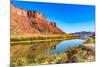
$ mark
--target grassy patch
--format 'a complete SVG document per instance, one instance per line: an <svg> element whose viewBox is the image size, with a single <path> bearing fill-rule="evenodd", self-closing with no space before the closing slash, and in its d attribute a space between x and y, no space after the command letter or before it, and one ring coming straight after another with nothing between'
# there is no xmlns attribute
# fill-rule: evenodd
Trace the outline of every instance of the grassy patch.
<svg viewBox="0 0 100 67"><path fill-rule="evenodd" d="M95 43L95 39L91 37L89 37L85 43L86 44L90 44Z"/></svg>
<svg viewBox="0 0 100 67"><path fill-rule="evenodd" d="M66 54L61 54L57 55L43 56L39 57L36 59L33 57L29 58L21 57L16 59L16 61L12 61L14 62L10 65L17 66L26 66L24 65L28 66L31 65L44 64L55 64L62 63L66 62L67 59Z"/></svg>
<svg viewBox="0 0 100 67"><path fill-rule="evenodd" d="M11 43L23 43L36 42L40 42L47 41L51 41L64 40L68 40L80 38L79 36L72 36L60 35L52 36L54 35L50 36L46 35L47 36L41 36L27 37L11 37Z"/></svg>

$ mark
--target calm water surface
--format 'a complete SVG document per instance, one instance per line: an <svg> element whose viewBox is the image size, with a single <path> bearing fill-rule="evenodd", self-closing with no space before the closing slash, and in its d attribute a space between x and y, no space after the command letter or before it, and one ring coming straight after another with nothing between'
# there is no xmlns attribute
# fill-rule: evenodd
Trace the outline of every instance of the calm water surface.
<svg viewBox="0 0 100 67"><path fill-rule="evenodd" d="M67 40L63 41L56 45L54 50L51 50L47 53L52 54L56 54L63 53L64 52L66 48L75 46L79 46L80 45L86 41L86 39L75 39L73 40Z"/></svg>
<svg viewBox="0 0 100 67"><path fill-rule="evenodd" d="M44 42L33 43L23 44L17 44L11 45L11 58L13 58L17 57L15 58L19 57L23 57L36 56L36 57L46 55L57 54L64 53L65 49L69 48L67 47L77 46L81 44L87 40L85 39L76 39L72 40L68 40L60 41Z"/></svg>

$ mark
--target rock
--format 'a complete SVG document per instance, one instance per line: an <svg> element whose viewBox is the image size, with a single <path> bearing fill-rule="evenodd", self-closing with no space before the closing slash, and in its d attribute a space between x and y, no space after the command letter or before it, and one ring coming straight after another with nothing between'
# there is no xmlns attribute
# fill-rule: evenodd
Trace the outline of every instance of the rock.
<svg viewBox="0 0 100 67"><path fill-rule="evenodd" d="M56 23L54 22L49 22L49 26L50 25L54 27L56 27Z"/></svg>
<svg viewBox="0 0 100 67"><path fill-rule="evenodd" d="M39 12L35 11L31 11L25 10L21 8L16 7L12 2L11 4L11 35L13 36L17 36L15 35L20 36L25 36L23 35L27 36L25 35L30 36L36 36L33 34L38 34L36 35L40 34L38 35L43 34L45 35L46 33L47 35L50 34L48 35L55 34L66 34L64 32L57 27L55 22L49 22L43 14Z"/></svg>

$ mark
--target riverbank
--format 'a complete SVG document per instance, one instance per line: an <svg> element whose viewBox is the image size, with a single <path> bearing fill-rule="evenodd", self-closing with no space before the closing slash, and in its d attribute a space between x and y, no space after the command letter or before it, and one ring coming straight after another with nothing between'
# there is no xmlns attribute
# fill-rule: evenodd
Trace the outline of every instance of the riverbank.
<svg viewBox="0 0 100 67"><path fill-rule="evenodd" d="M66 50L65 53L67 54L68 58L67 64L68 63L72 63L81 62L91 62L95 61L95 51L94 50L89 48L89 47L82 45L81 45L77 47L72 47Z"/></svg>
<svg viewBox="0 0 100 67"><path fill-rule="evenodd" d="M60 41L65 39L48 39L46 40L33 40L21 41L17 41L13 42L12 40L11 44L15 44L28 43L32 43L39 42L43 42L56 41Z"/></svg>
<svg viewBox="0 0 100 67"><path fill-rule="evenodd" d="M95 50L95 44L82 44L85 46L91 49Z"/></svg>
<svg viewBox="0 0 100 67"><path fill-rule="evenodd" d="M39 42L52 41L66 40L77 39L81 37L77 36L73 36L59 35L53 35L55 36L51 35L53 36L40 36L36 37L38 36L34 37L11 37L11 44L22 43L26 43Z"/></svg>

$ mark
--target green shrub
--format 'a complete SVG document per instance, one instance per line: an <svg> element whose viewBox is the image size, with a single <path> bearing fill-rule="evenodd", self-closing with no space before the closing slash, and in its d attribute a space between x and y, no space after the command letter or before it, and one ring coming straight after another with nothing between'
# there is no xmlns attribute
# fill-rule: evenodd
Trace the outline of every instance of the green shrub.
<svg viewBox="0 0 100 67"><path fill-rule="evenodd" d="M95 43L94 42L95 40L94 39L90 37L91 38L87 38L89 39L84 43L89 44Z"/></svg>

